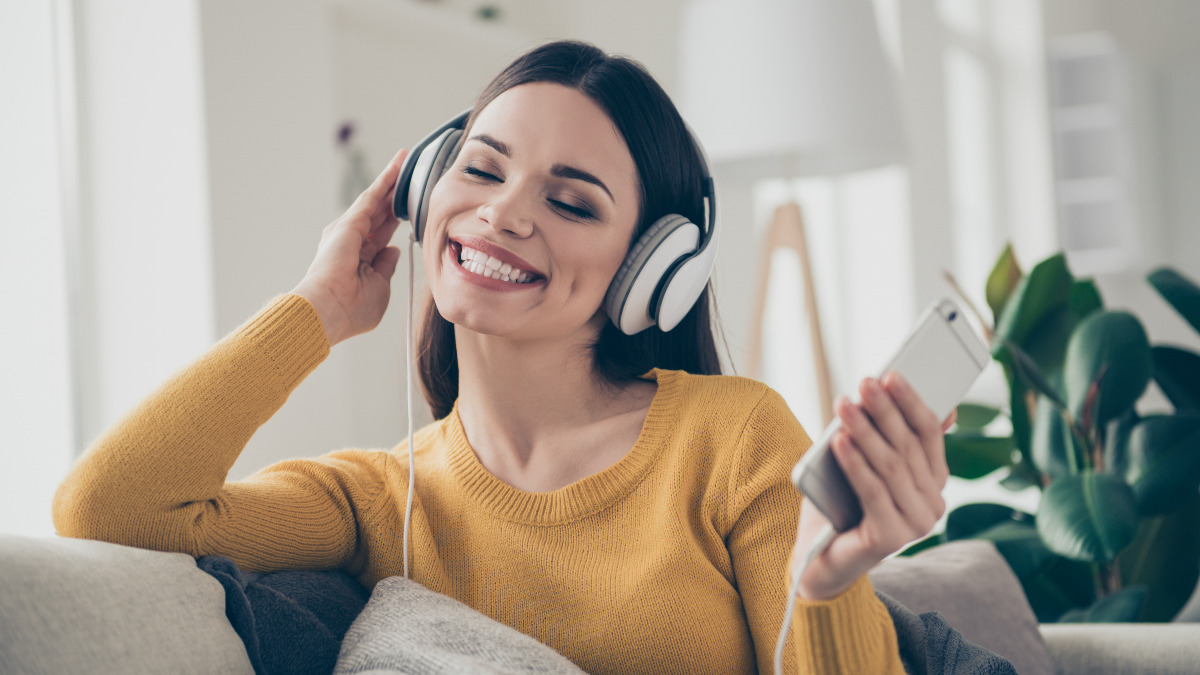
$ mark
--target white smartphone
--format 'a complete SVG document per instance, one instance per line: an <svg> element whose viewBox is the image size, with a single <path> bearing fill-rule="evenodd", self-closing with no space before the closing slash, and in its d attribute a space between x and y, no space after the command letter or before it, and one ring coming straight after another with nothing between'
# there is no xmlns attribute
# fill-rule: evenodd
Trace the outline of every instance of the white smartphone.
<svg viewBox="0 0 1200 675"><path fill-rule="evenodd" d="M989 350L968 323L956 303L947 298L936 302L920 316L913 330L880 375L889 371L896 371L910 383L920 397L941 419L945 419L955 408L990 360ZM817 443L805 453L792 472L792 482L827 518L839 533L858 525L862 517L861 504L829 448L832 437L841 428L840 419L835 418Z"/></svg>

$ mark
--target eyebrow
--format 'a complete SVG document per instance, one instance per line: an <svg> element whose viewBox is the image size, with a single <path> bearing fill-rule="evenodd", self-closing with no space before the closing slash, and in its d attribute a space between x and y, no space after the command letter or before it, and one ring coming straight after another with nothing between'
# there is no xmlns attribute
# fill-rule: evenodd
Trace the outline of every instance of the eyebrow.
<svg viewBox="0 0 1200 675"><path fill-rule="evenodd" d="M606 185L598 178L592 174L577 168L561 164L554 164L551 169L551 174L557 177L581 180L598 186L608 195L609 199L615 203L615 199Z"/></svg>
<svg viewBox="0 0 1200 675"><path fill-rule="evenodd" d="M581 169L563 164L554 164L550 171L551 175L562 178L581 180L598 186L608 195L609 199L615 203L615 198L604 182L594 175ZM467 141L478 141L492 148L504 156L511 159L511 152L506 144L499 140L486 134L477 134L470 137Z"/></svg>

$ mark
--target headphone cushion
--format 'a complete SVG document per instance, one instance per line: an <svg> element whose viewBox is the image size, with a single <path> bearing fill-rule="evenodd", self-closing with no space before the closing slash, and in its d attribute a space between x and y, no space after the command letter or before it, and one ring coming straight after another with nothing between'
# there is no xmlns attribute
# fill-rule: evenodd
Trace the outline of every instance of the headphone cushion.
<svg viewBox="0 0 1200 675"><path fill-rule="evenodd" d="M700 241L700 228L685 217L677 214L668 214L655 222L638 240L630 250L608 289L605 300L605 309L615 325L626 334L632 335L656 324L657 315L656 302L661 294L660 285L666 275L680 262L696 252Z"/></svg>
<svg viewBox="0 0 1200 675"><path fill-rule="evenodd" d="M429 200L434 186L456 157L462 133L461 129L452 128L445 131L438 139L431 143L423 150L417 161L408 190L408 211L415 241L420 245L425 229Z"/></svg>

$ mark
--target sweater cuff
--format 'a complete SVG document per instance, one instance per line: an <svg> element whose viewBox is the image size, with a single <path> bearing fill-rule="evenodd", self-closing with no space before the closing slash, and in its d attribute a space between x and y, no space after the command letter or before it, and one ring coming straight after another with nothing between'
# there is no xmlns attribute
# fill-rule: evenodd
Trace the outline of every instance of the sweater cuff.
<svg viewBox="0 0 1200 675"><path fill-rule="evenodd" d="M311 303L299 295L289 294L275 297L257 314L235 331L234 335L256 344L271 361L285 391L290 391L324 360L330 352L330 346L321 321Z"/></svg>
<svg viewBox="0 0 1200 675"><path fill-rule="evenodd" d="M797 600L792 637L799 642L802 661L806 661L819 672L861 672L856 669L865 665L878 669L882 663L898 661L898 645L894 626L886 609L876 596L868 575L863 575L853 586L835 598L824 600Z"/></svg>

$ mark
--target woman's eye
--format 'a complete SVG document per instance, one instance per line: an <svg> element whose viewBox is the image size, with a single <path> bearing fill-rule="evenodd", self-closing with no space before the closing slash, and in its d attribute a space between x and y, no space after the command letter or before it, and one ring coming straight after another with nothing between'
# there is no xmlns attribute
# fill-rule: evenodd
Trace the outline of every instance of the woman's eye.
<svg viewBox="0 0 1200 675"><path fill-rule="evenodd" d="M566 213L575 218L583 220L594 220L595 216L591 210L583 207L577 206L553 199L549 199L550 204L555 208Z"/></svg>
<svg viewBox="0 0 1200 675"><path fill-rule="evenodd" d="M479 178L484 180L499 181L499 177L470 165L466 165L462 170L463 173L473 177Z"/></svg>

